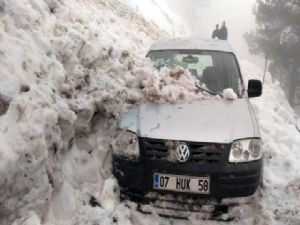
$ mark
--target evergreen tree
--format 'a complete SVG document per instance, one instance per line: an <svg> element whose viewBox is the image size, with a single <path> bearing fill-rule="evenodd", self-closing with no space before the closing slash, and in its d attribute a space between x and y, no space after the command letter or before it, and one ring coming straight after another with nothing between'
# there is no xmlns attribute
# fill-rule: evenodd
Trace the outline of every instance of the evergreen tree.
<svg viewBox="0 0 300 225"><path fill-rule="evenodd" d="M256 30L245 34L245 38L248 44L251 53L255 54L259 54L264 56L268 55L271 62L269 69L272 73L277 78L282 82L284 89L288 95L288 99L293 107L295 104L295 96L297 88L300 88L300 79L299 74L300 70L300 0L257 0L256 6L254 9L257 25Z"/></svg>

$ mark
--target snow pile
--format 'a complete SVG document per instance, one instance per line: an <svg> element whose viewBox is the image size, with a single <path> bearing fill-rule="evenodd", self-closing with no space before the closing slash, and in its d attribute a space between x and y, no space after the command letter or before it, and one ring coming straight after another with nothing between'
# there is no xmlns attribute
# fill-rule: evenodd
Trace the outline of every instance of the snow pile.
<svg viewBox="0 0 300 225"><path fill-rule="evenodd" d="M118 203L116 182L111 177L111 143L117 120L121 114L137 103L147 101L175 101L179 99L204 98L205 94L196 94L195 79L189 72L179 69L172 71L166 69L158 73L144 57L146 50L155 39L165 37L165 34L115 0L59 0L30 0L8 1L0 0L0 33L0 144L0 224L62 224L93 224L100 222L113 223L112 211ZM124 216L121 211L120 217Z"/></svg>
<svg viewBox="0 0 300 225"><path fill-rule="evenodd" d="M263 186L257 194L256 199L252 205L234 209L232 213L240 218L235 224L286 224L293 225L300 224L300 163L299 165L300 153L299 149L300 143L300 134L296 127L296 117L277 81L272 81L270 74L267 74L262 97L253 99L251 101L254 107L260 127L263 140L264 160L264 177ZM245 80L252 79L258 79L262 78L262 71L251 63L245 62L241 63Z"/></svg>
<svg viewBox="0 0 300 225"><path fill-rule="evenodd" d="M225 99L230 100L234 100L238 99L238 96L237 95L232 88L226 88L228 89L224 89L222 95L224 98Z"/></svg>

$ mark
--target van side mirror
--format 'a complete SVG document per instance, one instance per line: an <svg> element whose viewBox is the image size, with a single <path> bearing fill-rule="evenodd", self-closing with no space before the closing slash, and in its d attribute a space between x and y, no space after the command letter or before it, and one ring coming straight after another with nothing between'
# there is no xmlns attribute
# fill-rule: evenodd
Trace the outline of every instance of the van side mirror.
<svg viewBox="0 0 300 225"><path fill-rule="evenodd" d="M262 82L259 80L255 80L253 79L248 81L248 96L249 98L253 97L257 97L261 96L262 92Z"/></svg>

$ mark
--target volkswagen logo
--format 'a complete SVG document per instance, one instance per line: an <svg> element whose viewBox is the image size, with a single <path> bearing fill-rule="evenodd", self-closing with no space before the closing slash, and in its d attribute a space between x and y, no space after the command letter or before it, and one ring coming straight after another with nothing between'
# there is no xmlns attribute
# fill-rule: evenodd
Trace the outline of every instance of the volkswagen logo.
<svg viewBox="0 0 300 225"><path fill-rule="evenodd" d="M182 163L187 161L188 160L190 155L190 151L187 145L185 144L179 144L177 147L176 152L176 156L178 161Z"/></svg>

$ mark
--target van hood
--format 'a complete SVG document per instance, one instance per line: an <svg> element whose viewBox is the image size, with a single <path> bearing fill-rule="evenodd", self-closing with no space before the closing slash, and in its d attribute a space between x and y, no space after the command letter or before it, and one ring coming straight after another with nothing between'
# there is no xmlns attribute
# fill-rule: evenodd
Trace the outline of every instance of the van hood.
<svg viewBox="0 0 300 225"><path fill-rule="evenodd" d="M138 136L143 137L158 139L189 141L198 142L221 143L230 143L234 140L246 138L260 137L259 129L255 117L253 110L248 99L240 99L232 101L223 99L216 99L212 100L205 100L171 104L171 103L160 104L150 103L141 105L134 108L124 115L119 122L119 128L129 130L138 134Z"/></svg>

